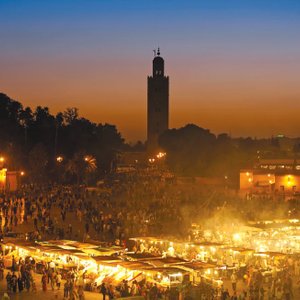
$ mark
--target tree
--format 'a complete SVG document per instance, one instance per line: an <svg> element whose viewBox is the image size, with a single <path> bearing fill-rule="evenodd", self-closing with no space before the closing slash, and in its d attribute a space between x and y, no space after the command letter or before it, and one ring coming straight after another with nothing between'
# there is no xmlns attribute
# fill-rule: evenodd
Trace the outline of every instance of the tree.
<svg viewBox="0 0 300 300"><path fill-rule="evenodd" d="M26 107L25 109L21 111L20 116L20 123L23 128L24 134L24 148L25 152L27 150L28 142L28 128L32 126L33 120L33 115L32 111L30 107Z"/></svg>
<svg viewBox="0 0 300 300"><path fill-rule="evenodd" d="M47 152L44 145L40 143L37 143L32 149L29 154L29 172L31 172L33 178L38 181L42 181L45 178L46 174L45 175L46 168L48 161L48 157Z"/></svg>
<svg viewBox="0 0 300 300"><path fill-rule="evenodd" d="M160 136L159 141L160 146L167 152L167 162L172 169L180 174L193 176L196 175L205 175L207 172L208 165L211 159L212 150L216 142L216 137L207 130L199 127L193 124L189 124L184 127L177 129L168 130Z"/></svg>
<svg viewBox="0 0 300 300"><path fill-rule="evenodd" d="M67 108L63 113L63 117L66 123L66 124L70 125L73 122L78 119L78 109L74 107L70 108Z"/></svg>
<svg viewBox="0 0 300 300"><path fill-rule="evenodd" d="M10 147L13 145L20 145L21 143L22 132L22 128L20 124L20 116L22 109L22 105L18 102L11 99L6 95L0 92L0 131L1 151L7 151L9 146Z"/></svg>
<svg viewBox="0 0 300 300"><path fill-rule="evenodd" d="M90 155L86 155L84 152L80 151L76 153L75 153L73 157L68 162L66 166L66 173L76 177L75 178L78 185L85 177L87 180L87 175L96 171L97 167L97 163L95 158L94 157Z"/></svg>

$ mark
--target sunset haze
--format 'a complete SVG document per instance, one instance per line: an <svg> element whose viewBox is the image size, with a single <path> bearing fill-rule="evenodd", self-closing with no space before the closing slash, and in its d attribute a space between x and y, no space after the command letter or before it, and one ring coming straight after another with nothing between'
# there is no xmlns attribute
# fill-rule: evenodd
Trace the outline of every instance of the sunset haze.
<svg viewBox="0 0 300 300"><path fill-rule="evenodd" d="M188 123L193 123L217 133L227 132L234 136L269 137L280 133L292 137L300 135L299 113L300 109L300 1L282 1L146 1L142 0L124 1L85 1L81 0L69 1L10 1L0 0L0 91L34 109L38 105L48 106L51 112L63 111L68 107L77 107L81 116L98 123L115 123L127 141L146 140L147 77L152 71L153 49L160 47L162 56L165 60L165 74L170 77L170 128L183 126Z"/></svg>

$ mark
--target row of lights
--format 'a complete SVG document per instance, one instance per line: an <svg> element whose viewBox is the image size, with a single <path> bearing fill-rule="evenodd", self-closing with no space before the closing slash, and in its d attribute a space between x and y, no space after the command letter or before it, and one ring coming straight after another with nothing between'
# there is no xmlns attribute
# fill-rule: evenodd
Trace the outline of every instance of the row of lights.
<svg viewBox="0 0 300 300"><path fill-rule="evenodd" d="M157 159L161 159L165 157L166 155L166 153L164 152L159 152L156 156ZM154 158L150 158L147 160L151 163L154 163L156 159Z"/></svg>
<svg viewBox="0 0 300 300"><path fill-rule="evenodd" d="M0 158L0 163L4 163L5 161L5 159L2 155ZM23 176L25 175L25 172L24 171L20 171L20 175Z"/></svg>
<svg viewBox="0 0 300 300"><path fill-rule="evenodd" d="M60 163L63 162L64 158L62 156L58 156L57 158L56 156L56 161ZM88 162L90 159L88 156L85 156L84 159L84 161Z"/></svg>
<svg viewBox="0 0 300 300"><path fill-rule="evenodd" d="M289 187L292 183L292 177L293 176L289 175L286 177L287 185L289 185ZM250 177L250 173L248 172L247 171L246 176L249 177L248 180L248 182L252 182L254 180ZM274 183L273 180L270 179L269 182L269 184L273 184ZM266 175L270 178L271 176L271 174Z"/></svg>

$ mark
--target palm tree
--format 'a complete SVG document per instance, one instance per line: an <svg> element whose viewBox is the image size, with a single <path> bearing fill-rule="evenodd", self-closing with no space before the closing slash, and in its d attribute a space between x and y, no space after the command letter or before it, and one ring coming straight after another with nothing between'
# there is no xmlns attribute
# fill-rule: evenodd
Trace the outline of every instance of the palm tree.
<svg viewBox="0 0 300 300"><path fill-rule="evenodd" d="M66 168L66 172L72 175L76 175L77 184L79 184L83 177L87 176L87 175L96 171L97 169L97 165L96 160L93 156L89 155L85 155L82 151L75 153L72 159L67 163Z"/></svg>
<svg viewBox="0 0 300 300"><path fill-rule="evenodd" d="M86 155L84 158L85 164L86 162L85 173L85 181L87 185L89 180L91 174L96 172L97 168L97 163L96 159L92 156L90 155Z"/></svg>
<svg viewBox="0 0 300 300"><path fill-rule="evenodd" d="M96 160L93 156L89 155L87 155L84 158L85 163L86 161L86 172L89 173L95 172L97 168L97 164Z"/></svg>

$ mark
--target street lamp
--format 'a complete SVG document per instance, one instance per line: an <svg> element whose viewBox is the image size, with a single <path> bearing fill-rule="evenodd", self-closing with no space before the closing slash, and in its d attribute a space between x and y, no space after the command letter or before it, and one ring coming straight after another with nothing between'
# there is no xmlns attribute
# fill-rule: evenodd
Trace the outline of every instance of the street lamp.
<svg viewBox="0 0 300 300"><path fill-rule="evenodd" d="M23 172L22 170L20 173L21 176L24 176L25 174L24 170Z"/></svg>
<svg viewBox="0 0 300 300"><path fill-rule="evenodd" d="M159 159L160 159L166 156L166 153L164 152L160 152L155 156Z"/></svg>
<svg viewBox="0 0 300 300"><path fill-rule="evenodd" d="M63 161L63 157L62 156L58 156L56 159L57 162L61 163Z"/></svg>

